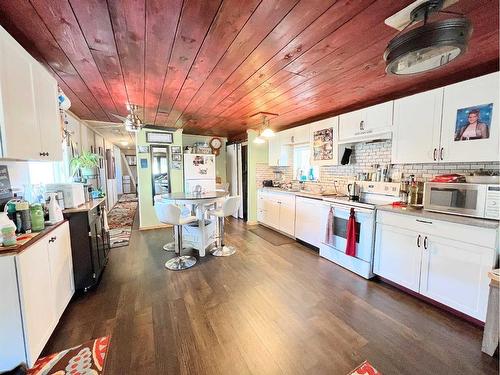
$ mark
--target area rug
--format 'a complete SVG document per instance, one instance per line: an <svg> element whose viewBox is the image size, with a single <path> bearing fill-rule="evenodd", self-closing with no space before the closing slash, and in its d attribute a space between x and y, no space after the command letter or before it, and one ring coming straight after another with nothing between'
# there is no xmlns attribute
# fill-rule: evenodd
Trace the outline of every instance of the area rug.
<svg viewBox="0 0 500 375"><path fill-rule="evenodd" d="M107 215L108 225L110 229L109 233L110 237L110 247L112 248L128 246L131 234L131 230L138 205L136 194L123 194L115 205Z"/></svg>
<svg viewBox="0 0 500 375"><path fill-rule="evenodd" d="M104 374L105 361L110 341L110 336L105 336L84 343L69 349L38 359L33 368L28 371L28 375L100 375Z"/></svg>
<svg viewBox="0 0 500 375"><path fill-rule="evenodd" d="M275 246L279 246L289 244L296 242L294 240L288 237L277 232L262 226L257 226L259 227L253 228L248 230L253 233Z"/></svg>
<svg viewBox="0 0 500 375"><path fill-rule="evenodd" d="M381 375L381 373L376 370L368 361L364 361L363 363L351 372L350 371L349 375Z"/></svg>

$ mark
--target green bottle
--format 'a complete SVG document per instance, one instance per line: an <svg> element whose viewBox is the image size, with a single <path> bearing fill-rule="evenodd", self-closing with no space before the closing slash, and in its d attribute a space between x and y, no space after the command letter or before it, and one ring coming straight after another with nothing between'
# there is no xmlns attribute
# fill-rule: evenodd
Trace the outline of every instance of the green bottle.
<svg viewBox="0 0 500 375"><path fill-rule="evenodd" d="M45 227L44 211L42 205L39 203L33 203L30 208L32 232L37 232L42 231Z"/></svg>

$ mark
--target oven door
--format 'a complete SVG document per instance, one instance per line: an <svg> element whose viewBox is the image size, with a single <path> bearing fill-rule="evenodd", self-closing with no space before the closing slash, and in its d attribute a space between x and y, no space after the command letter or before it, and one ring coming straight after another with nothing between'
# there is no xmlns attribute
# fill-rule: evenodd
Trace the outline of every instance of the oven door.
<svg viewBox="0 0 500 375"><path fill-rule="evenodd" d="M350 206L334 204L325 205L323 216L324 220L323 228L325 228L325 234L322 239L323 244L332 247L338 251L345 253L347 238L347 228L350 215ZM355 207L356 233L356 257L370 263L372 258L374 234L375 216L375 211L373 210ZM333 236L329 240L326 235L328 224L327 218L330 207L333 208L333 223L332 227Z"/></svg>
<svg viewBox="0 0 500 375"><path fill-rule="evenodd" d="M480 217L484 217L486 194L485 185L458 183L426 183L424 191L424 209L434 211L469 216Z"/></svg>

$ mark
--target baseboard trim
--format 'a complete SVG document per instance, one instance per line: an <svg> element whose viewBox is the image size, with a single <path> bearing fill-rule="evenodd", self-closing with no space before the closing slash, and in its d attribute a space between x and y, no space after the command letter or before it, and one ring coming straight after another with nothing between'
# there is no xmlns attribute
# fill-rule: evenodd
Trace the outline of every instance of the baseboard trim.
<svg viewBox="0 0 500 375"><path fill-rule="evenodd" d="M250 226L254 226L259 224L258 221L247 221L246 224Z"/></svg>
<svg viewBox="0 0 500 375"><path fill-rule="evenodd" d="M139 230L142 231L146 230L161 229L170 228L173 226L169 224L161 224L159 225L143 227L139 227Z"/></svg>

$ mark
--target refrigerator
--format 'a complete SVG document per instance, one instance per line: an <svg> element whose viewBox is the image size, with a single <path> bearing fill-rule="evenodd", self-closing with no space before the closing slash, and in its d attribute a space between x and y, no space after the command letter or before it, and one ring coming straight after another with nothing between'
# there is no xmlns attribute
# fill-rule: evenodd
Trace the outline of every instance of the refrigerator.
<svg viewBox="0 0 500 375"><path fill-rule="evenodd" d="M184 189L186 193L194 193L199 185L202 193L208 192L212 192L216 190L216 180L215 159L215 155L209 154L184 154Z"/></svg>

